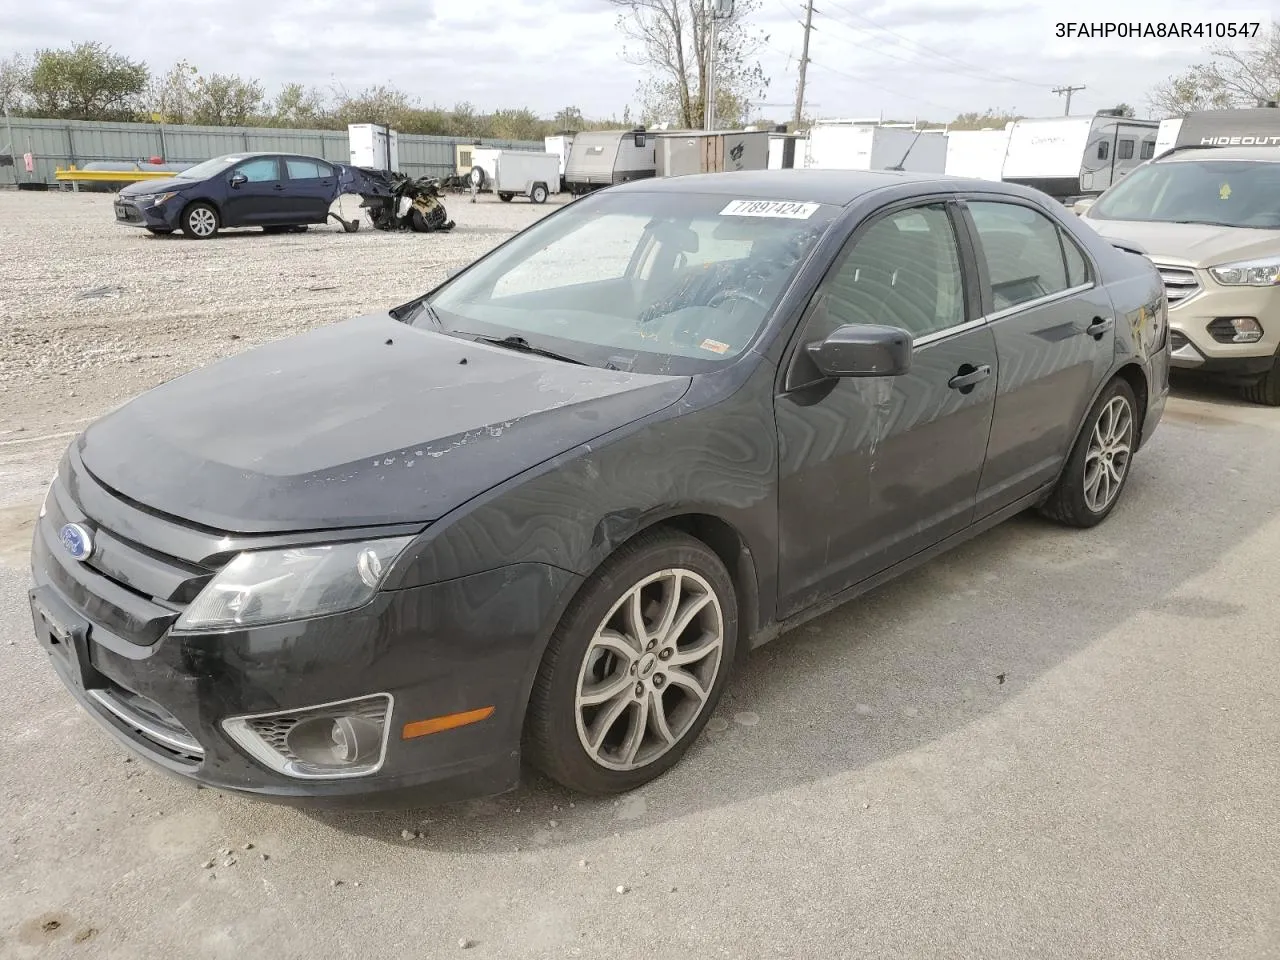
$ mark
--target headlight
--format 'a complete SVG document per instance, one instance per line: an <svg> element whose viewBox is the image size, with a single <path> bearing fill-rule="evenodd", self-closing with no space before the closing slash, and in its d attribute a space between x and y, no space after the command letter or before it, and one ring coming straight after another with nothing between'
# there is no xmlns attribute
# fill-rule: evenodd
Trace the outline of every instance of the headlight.
<svg viewBox="0 0 1280 960"><path fill-rule="evenodd" d="M150 196L150 201L152 206L158 206L178 195L176 192L166 192Z"/></svg>
<svg viewBox="0 0 1280 960"><path fill-rule="evenodd" d="M177 630L210 630L285 622L337 613L356 608L373 598L393 562L415 537L411 536L378 540L240 553L218 572L174 624Z"/></svg>
<svg viewBox="0 0 1280 960"><path fill-rule="evenodd" d="M42 519L46 516L48 504L53 492L53 485L57 481L59 473L56 469L52 476L48 486L39 511L38 518Z"/></svg>
<svg viewBox="0 0 1280 960"><path fill-rule="evenodd" d="M1280 257L1270 259L1241 262L1212 267L1209 271L1216 281L1225 285L1269 286L1280 283Z"/></svg>

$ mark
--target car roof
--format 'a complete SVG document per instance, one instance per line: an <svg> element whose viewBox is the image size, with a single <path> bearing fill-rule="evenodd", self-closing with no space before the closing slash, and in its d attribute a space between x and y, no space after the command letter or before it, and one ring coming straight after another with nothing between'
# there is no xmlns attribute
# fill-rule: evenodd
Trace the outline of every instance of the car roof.
<svg viewBox="0 0 1280 960"><path fill-rule="evenodd" d="M751 199L771 199L845 206L867 193L897 184L915 184L953 191L962 190L1026 197L1037 193L1014 184L930 173L817 169L773 169L769 170L734 171L641 179L611 187L609 192L654 192L720 195Z"/></svg>
<svg viewBox="0 0 1280 960"><path fill-rule="evenodd" d="M1280 146L1250 146L1204 147L1196 146L1179 148L1158 158L1155 162L1182 162L1211 159L1216 160L1229 160L1280 161Z"/></svg>

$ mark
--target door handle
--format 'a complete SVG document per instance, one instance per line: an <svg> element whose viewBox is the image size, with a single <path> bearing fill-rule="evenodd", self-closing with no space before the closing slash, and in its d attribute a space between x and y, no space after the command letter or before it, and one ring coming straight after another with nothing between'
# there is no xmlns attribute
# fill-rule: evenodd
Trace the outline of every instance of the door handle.
<svg viewBox="0 0 1280 960"><path fill-rule="evenodd" d="M1114 324L1114 318L1106 317L1095 317L1092 322L1086 329L1086 333L1091 336L1096 340L1101 340L1102 336L1113 328Z"/></svg>
<svg viewBox="0 0 1280 960"><path fill-rule="evenodd" d="M272 188L276 191L282 191L286 188L281 184L277 184Z"/></svg>
<svg viewBox="0 0 1280 960"><path fill-rule="evenodd" d="M948 382L948 387L967 393L978 383L990 377L992 371L990 365L984 364L976 367L970 364L963 364L955 375Z"/></svg>

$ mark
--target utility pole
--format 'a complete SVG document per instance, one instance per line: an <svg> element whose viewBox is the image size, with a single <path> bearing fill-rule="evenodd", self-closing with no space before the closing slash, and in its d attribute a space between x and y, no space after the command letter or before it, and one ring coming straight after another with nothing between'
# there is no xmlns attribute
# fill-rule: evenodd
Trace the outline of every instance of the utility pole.
<svg viewBox="0 0 1280 960"><path fill-rule="evenodd" d="M705 84L704 129L709 132L714 130L716 121L716 89L717 33L718 21L731 19L734 11L734 0L712 0L708 28L707 70Z"/></svg>
<svg viewBox="0 0 1280 960"><path fill-rule="evenodd" d="M799 76L796 101L793 122L797 128L802 121L803 114L807 64L809 60L808 54L813 12L813 0L807 0L802 49L802 54L799 64Z"/></svg>
<svg viewBox="0 0 1280 960"><path fill-rule="evenodd" d="M1054 88L1053 93L1062 96L1064 93L1066 98L1065 105L1064 116L1069 116L1072 96L1073 92L1086 89L1085 85L1075 86L1069 86Z"/></svg>

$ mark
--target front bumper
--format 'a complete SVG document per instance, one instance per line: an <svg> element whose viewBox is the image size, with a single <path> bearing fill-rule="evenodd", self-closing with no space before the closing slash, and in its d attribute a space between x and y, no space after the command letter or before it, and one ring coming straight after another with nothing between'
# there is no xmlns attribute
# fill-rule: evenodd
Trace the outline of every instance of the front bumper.
<svg viewBox="0 0 1280 960"><path fill-rule="evenodd" d="M162 229L177 230L182 204L180 198L174 198L161 205L139 204L127 197L117 196L113 202L113 209L117 224L152 229Z"/></svg>
<svg viewBox="0 0 1280 960"><path fill-rule="evenodd" d="M218 634L180 634L166 628L150 643L123 634L108 578L64 552L58 537L67 490L53 497L33 536L31 607L37 637L62 682L78 703L122 744L157 767L196 784L299 805L379 809L495 794L515 787L519 778L523 711L538 659L564 600L580 579L575 575L537 564L515 565L448 582L381 593L365 607L345 614ZM275 771L256 759L225 731L223 720L305 708L388 693L392 699L384 758L375 773L344 779L298 779ZM487 707L495 709L480 722L406 739L405 725ZM111 531L99 526L108 545Z"/></svg>
<svg viewBox="0 0 1280 960"><path fill-rule="evenodd" d="M1160 264L1170 298L1171 365L1175 368L1243 380L1255 379L1271 369L1280 346L1280 287L1230 287L1217 283L1206 270L1183 264ZM1249 317L1257 320L1263 331L1262 338L1254 343L1221 342L1213 337L1209 326L1216 318Z"/></svg>

